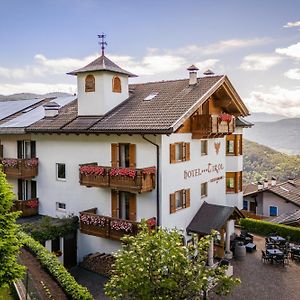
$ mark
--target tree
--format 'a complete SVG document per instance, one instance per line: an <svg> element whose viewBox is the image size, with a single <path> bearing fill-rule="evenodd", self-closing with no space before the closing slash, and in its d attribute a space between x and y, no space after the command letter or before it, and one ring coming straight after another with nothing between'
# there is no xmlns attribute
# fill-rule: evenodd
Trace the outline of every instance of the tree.
<svg viewBox="0 0 300 300"><path fill-rule="evenodd" d="M13 204L13 199L14 195L11 187L7 182L6 178L0 167L0 288L7 286L17 279L22 277L24 273L25 267L18 264L17 260L17 256L20 248L22 244L20 240L18 239L16 234L20 227L16 224L16 219L20 213L16 212L10 212Z"/></svg>
<svg viewBox="0 0 300 300"><path fill-rule="evenodd" d="M208 268L206 264L210 242L216 232L204 237L195 245L183 246L181 232L176 230L170 230L159 228L157 232L149 231L147 225L143 222L140 227L140 231L137 235L123 238L124 243L121 250L117 252L112 276L105 286L105 293L114 300L123 299L137 299L150 300L162 299L166 300L171 299L188 299L205 291L212 285L216 285L216 291L221 294L225 295L229 293L234 286L240 282L238 278L230 278L225 275L225 267Z"/></svg>

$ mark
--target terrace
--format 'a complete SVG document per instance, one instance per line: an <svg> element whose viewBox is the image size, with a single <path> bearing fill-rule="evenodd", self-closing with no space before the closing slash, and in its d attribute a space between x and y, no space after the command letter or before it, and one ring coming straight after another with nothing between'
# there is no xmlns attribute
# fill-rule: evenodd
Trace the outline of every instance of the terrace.
<svg viewBox="0 0 300 300"><path fill-rule="evenodd" d="M38 158L22 159L9 158L5 158L1 160L1 164L3 165L3 171L7 176L8 177L18 179L29 179L37 176L38 174Z"/></svg>
<svg viewBox="0 0 300 300"><path fill-rule="evenodd" d="M28 217L38 215L39 201L37 198L32 198L34 199L24 200L14 200L14 204L12 208L13 211L21 211L21 217Z"/></svg>

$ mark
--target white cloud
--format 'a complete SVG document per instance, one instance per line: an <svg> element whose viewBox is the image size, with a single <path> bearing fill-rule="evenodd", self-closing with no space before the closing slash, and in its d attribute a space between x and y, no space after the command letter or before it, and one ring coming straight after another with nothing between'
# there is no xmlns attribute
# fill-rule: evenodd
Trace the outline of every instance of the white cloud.
<svg viewBox="0 0 300 300"><path fill-rule="evenodd" d="M272 55L253 54L245 57L241 65L240 64L240 68L246 71L251 71L255 70L264 71L281 62L283 58L279 56L273 55Z"/></svg>
<svg viewBox="0 0 300 300"><path fill-rule="evenodd" d="M297 22L289 22L282 27L289 28L296 27L300 27L300 21L295 21Z"/></svg>
<svg viewBox="0 0 300 300"><path fill-rule="evenodd" d="M195 64L199 69L199 70L204 72L205 71L208 69L213 69L213 68L219 61L219 59L208 59L206 60L205 60L198 62Z"/></svg>
<svg viewBox="0 0 300 300"><path fill-rule="evenodd" d="M297 43L292 45L291 45L285 48L278 48L274 51L276 51L276 53L288 56L296 59L300 59L300 42Z"/></svg>
<svg viewBox="0 0 300 300"><path fill-rule="evenodd" d="M284 77L285 76L290 79L293 79L300 80L300 69L298 68L293 68L295 69L291 69L284 73Z"/></svg>
<svg viewBox="0 0 300 300"><path fill-rule="evenodd" d="M275 86L270 88L268 92L258 91L254 91L250 93L249 97L245 99L245 102L253 111L258 112L276 113L290 117L300 116L300 87L292 89L286 89L279 86Z"/></svg>
<svg viewBox="0 0 300 300"><path fill-rule="evenodd" d="M77 86L73 84L57 83L59 84L49 84L33 82L24 82L22 83L14 84L0 83L0 94L7 95L8 95L16 93L33 93L42 94L52 92L57 92L76 93L77 89Z"/></svg>

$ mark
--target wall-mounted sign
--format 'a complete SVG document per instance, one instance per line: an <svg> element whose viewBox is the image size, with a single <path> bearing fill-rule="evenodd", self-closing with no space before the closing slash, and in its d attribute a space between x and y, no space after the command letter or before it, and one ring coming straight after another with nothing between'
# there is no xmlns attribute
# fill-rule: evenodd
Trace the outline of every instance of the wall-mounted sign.
<svg viewBox="0 0 300 300"><path fill-rule="evenodd" d="M207 168L201 169L200 168L189 170L185 170L184 173L184 179L188 179L188 178L201 176L202 174L209 173L217 173L221 172L224 168L223 164L222 163L218 164L214 164L208 163L208 164Z"/></svg>
<svg viewBox="0 0 300 300"><path fill-rule="evenodd" d="M209 181L212 182L214 182L218 183L218 181L223 179L224 177L225 176L221 176L213 178Z"/></svg>

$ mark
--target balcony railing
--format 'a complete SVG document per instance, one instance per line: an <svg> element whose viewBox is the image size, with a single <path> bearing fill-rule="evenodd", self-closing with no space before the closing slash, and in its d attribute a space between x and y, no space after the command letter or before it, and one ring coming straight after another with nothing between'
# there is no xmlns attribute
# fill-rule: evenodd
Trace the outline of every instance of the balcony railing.
<svg viewBox="0 0 300 300"><path fill-rule="evenodd" d="M3 166L3 170L7 177L15 178L20 179L29 179L37 176L38 174L38 158L26 159L14 159L6 158L1 160L1 162Z"/></svg>
<svg viewBox="0 0 300 300"><path fill-rule="evenodd" d="M220 115L196 115L191 117L191 129L193 138L206 138L222 136L233 133L235 129L235 117L227 114L222 114Z"/></svg>
<svg viewBox="0 0 300 300"><path fill-rule="evenodd" d="M83 233L95 236L116 240L120 240L124 235L136 235L138 231L137 222L104 216L96 214L97 210L98 209L94 208L80 213L80 231Z"/></svg>
<svg viewBox="0 0 300 300"><path fill-rule="evenodd" d="M12 211L20 211L22 212L21 217L25 217L37 215L38 214L39 200L36 198L32 198L34 199L24 200L15 200L12 209Z"/></svg>
<svg viewBox="0 0 300 300"><path fill-rule="evenodd" d="M81 165L79 170L80 180L80 184L90 187L108 187L114 189L118 189L124 191L141 193L146 192L152 191L155 187L155 178L156 168L154 167L137 169L121 168L115 168L93 165L95 164L88 164L84 165Z"/></svg>

